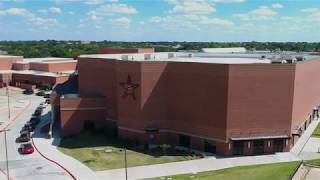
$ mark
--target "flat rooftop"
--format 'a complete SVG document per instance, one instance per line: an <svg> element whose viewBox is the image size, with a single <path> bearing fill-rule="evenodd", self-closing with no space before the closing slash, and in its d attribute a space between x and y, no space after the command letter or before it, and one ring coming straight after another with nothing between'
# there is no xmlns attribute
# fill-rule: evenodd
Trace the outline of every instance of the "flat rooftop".
<svg viewBox="0 0 320 180"><path fill-rule="evenodd" d="M218 53L196 52L162 52L160 53L147 53L113 54L101 54L85 55L81 55L80 58L108 59L113 59L125 61L139 61L162 62L194 62L203 63L226 64L257 64L255 63L264 64L269 64L276 61L280 62L283 60L289 60L295 58L302 58L306 60L320 59L320 55L314 55L310 53L296 53L292 52L288 53L279 53L259 52L255 53L251 52L225 53Z"/></svg>
<svg viewBox="0 0 320 180"><path fill-rule="evenodd" d="M0 70L0 74L15 74L32 75L38 76L55 77L61 77L68 76L75 72L76 71L66 71L55 73L57 72L46 72L42 71L26 70L21 71L13 70Z"/></svg>
<svg viewBox="0 0 320 180"><path fill-rule="evenodd" d="M63 63L76 62L78 61L71 58L60 58L52 57L48 57L46 58L27 58L23 59L23 61L16 62L19 64L37 63L51 64L54 63Z"/></svg>

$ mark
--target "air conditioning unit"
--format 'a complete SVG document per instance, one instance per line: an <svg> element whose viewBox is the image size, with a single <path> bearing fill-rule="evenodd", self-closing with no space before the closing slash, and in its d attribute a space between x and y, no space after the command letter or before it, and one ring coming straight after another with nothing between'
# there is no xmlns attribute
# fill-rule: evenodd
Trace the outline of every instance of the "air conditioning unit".
<svg viewBox="0 0 320 180"><path fill-rule="evenodd" d="M151 54L144 54L144 60L151 60Z"/></svg>

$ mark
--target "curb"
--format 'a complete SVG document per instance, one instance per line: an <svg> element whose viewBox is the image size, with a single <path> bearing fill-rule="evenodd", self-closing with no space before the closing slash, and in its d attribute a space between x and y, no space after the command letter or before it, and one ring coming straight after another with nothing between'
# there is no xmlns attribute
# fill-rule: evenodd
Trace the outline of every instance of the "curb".
<svg viewBox="0 0 320 180"><path fill-rule="evenodd" d="M4 127L1 129L0 130L3 130L7 128L21 115L30 105L30 103L31 105L30 100L27 105L23 108L24 109L20 111L16 116L9 120L8 124ZM6 176L8 175L1 169L0 168L0 172L4 174ZM11 180L13 180L13 178L11 177L8 178Z"/></svg>
<svg viewBox="0 0 320 180"><path fill-rule="evenodd" d="M77 180L75 176L68 170L64 167L62 165L46 156L40 152L34 142L33 137L32 139L32 143L37 152L44 158L49 161L55 164L61 168L65 171L71 176L73 180Z"/></svg>

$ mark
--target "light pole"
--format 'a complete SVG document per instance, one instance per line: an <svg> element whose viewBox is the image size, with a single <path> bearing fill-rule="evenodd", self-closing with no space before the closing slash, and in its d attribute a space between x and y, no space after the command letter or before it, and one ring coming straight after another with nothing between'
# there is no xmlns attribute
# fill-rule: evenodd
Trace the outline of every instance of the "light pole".
<svg viewBox="0 0 320 180"><path fill-rule="evenodd" d="M0 130L0 134L2 132L4 132L5 143L5 147L6 159L6 163L7 175L7 179L10 180L9 167L8 154L7 145L7 141L6 132L11 130L7 129L3 129L5 130Z"/></svg>
<svg viewBox="0 0 320 180"><path fill-rule="evenodd" d="M127 180L128 179L127 170L127 157L126 150L126 146L124 146L124 151L125 165L125 179Z"/></svg>
<svg viewBox="0 0 320 180"><path fill-rule="evenodd" d="M10 102L9 93L9 89L7 86L6 90L8 105L8 119L10 120L11 115L10 108Z"/></svg>

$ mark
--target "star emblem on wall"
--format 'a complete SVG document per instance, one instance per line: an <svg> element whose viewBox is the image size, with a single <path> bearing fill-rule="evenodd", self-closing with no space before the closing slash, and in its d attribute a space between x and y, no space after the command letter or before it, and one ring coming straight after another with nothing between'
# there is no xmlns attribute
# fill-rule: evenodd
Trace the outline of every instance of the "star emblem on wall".
<svg viewBox="0 0 320 180"><path fill-rule="evenodd" d="M135 101L136 97L135 92L135 89L139 87L139 84L133 83L132 82L131 76L129 75L128 74L127 81L125 82L120 83L120 85L124 90L122 97L125 98L128 96L132 96L132 97Z"/></svg>

